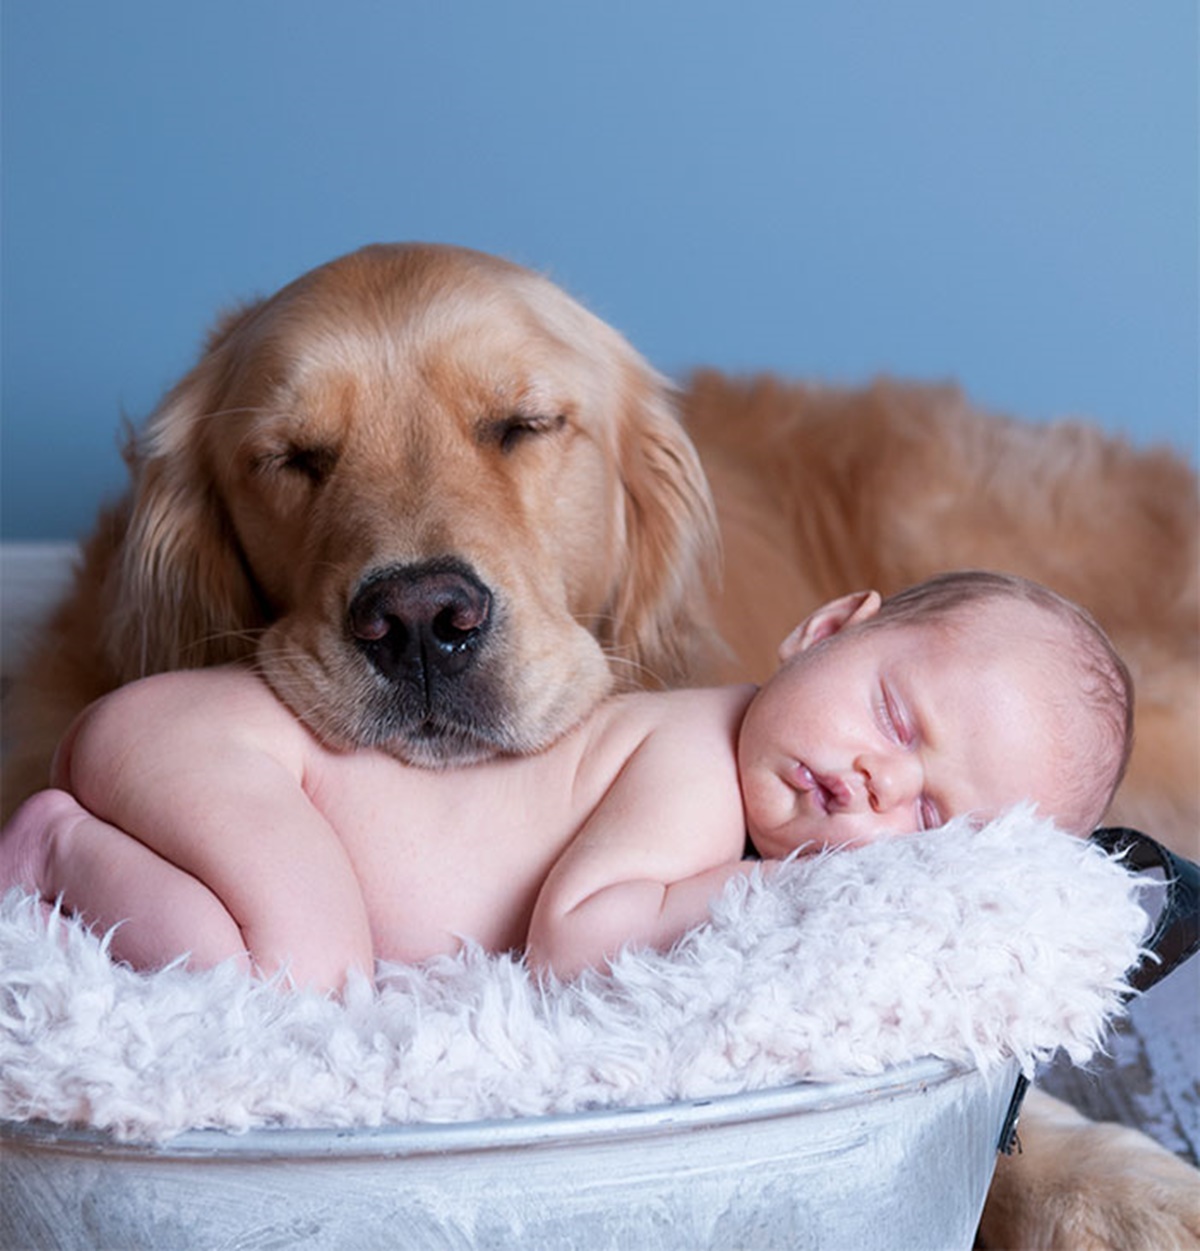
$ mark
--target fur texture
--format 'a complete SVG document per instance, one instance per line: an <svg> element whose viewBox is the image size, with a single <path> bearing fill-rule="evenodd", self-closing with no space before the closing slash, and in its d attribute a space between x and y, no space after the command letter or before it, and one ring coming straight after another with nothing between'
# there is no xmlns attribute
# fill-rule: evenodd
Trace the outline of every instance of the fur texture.
<svg viewBox="0 0 1200 1251"><path fill-rule="evenodd" d="M981 1230L982 1246L998 1250L1047 1251L1068 1247L1073 1251L1107 1251L1114 1246L1129 1251L1188 1251L1200 1245L1200 1191L1194 1170L1146 1136L1118 1124L1092 1124L1067 1105L1030 1090L1023 1119L1031 1114L1039 1129L1035 1136L1022 1133L1023 1151L1021 1157L1000 1157ZM1009 1173L1019 1169L1018 1184L1011 1183ZM1087 1189L1078 1186L1080 1176L1087 1179Z"/></svg>
<svg viewBox="0 0 1200 1251"><path fill-rule="evenodd" d="M1093 847L1063 834L1027 810L1016 810L976 832L965 825L789 863L768 881L737 879L713 908L713 921L687 935L671 953L626 952L610 973L541 988L519 961L471 950L414 967L383 967L377 994L360 982L342 1002L255 982L228 966L196 975L174 968L143 975L109 962L102 941L58 915L46 922L34 901L12 891L0 911L0 1116L100 1126L121 1137L157 1139L190 1127L327 1126L538 1115L593 1107L642 1105L867 1074L929 1054L992 1071L1014 1057L1026 1071L1061 1047L1082 1063L1099 1048L1147 929L1138 880Z"/></svg>

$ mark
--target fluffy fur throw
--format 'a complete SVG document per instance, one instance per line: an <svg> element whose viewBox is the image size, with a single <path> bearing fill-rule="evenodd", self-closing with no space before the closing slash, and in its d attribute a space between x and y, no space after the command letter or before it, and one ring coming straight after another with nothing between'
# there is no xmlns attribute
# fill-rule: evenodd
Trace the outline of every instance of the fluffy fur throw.
<svg viewBox="0 0 1200 1251"><path fill-rule="evenodd" d="M519 1116L700 1098L792 1083L868 1074L928 1054L991 1070L1014 1057L1026 1071L1062 1047L1079 1063L1092 1055L1121 1004L1124 976L1138 960L1147 925L1137 879L1097 849L1060 833L1027 810L1017 810L977 832L961 825L864 848L793 861L769 879L736 880L712 909L712 921L687 935L671 953L628 952L605 974L541 987L517 960L469 950L416 967L381 966L377 989L359 983L340 1001L250 980L229 967L193 974L176 967L144 975L109 961L104 942L66 918L45 919L33 900L12 891L0 906L0 1119L40 1118L107 1129L118 1137L157 1140L188 1128L280 1125L316 1127Z"/></svg>

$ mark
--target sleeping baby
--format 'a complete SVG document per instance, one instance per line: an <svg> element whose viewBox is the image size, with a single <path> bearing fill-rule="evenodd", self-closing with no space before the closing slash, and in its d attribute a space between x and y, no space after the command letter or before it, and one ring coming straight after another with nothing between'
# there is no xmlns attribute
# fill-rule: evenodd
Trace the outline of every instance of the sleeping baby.
<svg viewBox="0 0 1200 1251"><path fill-rule="evenodd" d="M184 955L197 968L231 959L267 976L283 968L296 985L337 990L352 969L371 976L374 960L417 961L473 941L492 951L523 950L532 968L564 977L603 963L625 946L666 947L707 917L710 902L733 876L791 855L908 834L968 813L982 822L1025 799L1070 832L1088 834L1106 809L1124 770L1131 744L1132 690L1127 670L1091 616L1042 586L1006 575L968 571L942 575L882 601L873 590L842 597L817 610L781 644L779 671L764 685L614 696L548 750L442 771L411 767L380 751L337 752L321 744L247 668L159 674L118 690L85 710L59 747L51 789L29 799L0 835L0 889L19 884L113 934L111 952L138 967L154 968Z"/></svg>

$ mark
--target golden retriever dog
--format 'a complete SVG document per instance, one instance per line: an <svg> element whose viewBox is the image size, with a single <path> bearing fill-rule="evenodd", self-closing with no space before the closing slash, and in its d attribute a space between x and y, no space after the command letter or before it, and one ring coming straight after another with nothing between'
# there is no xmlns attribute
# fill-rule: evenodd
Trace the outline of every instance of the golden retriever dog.
<svg viewBox="0 0 1200 1251"><path fill-rule="evenodd" d="M544 278L492 257L446 246L372 246L308 273L275 295L230 314L215 329L199 361L129 444L130 493L102 517L84 552L74 589L52 618L6 703L5 805L44 784L54 744L77 712L100 693L149 671L233 661L251 663L316 734L344 748L371 744L428 767L543 747L613 688L764 677L786 632L819 602L859 587L890 591L943 568L1008 568L1045 582L1091 607L1128 659L1139 685L1138 748L1114 814L1193 855L1200 818L1197 778L1200 641L1195 474L1168 453L1140 453L1083 425L1031 426L975 412L956 391L889 384L843 391L700 374L678 395L614 332ZM1142 1136L1075 1121L1053 1100L1032 1098L1021 1126L1027 1154L1002 1162L982 1230L989 1246L1162 1247L1200 1237L1196 1172ZM1155 1225L1145 1218L1144 1178L1154 1177Z"/></svg>
<svg viewBox="0 0 1200 1251"><path fill-rule="evenodd" d="M536 751L564 732L616 684L678 683L697 668L704 643L702 578L716 560L716 532L711 500L694 448L681 429L664 385L621 338L548 281L499 260L446 248L376 246L309 273L269 300L236 311L217 326L197 367L176 386L129 449L132 493L101 521L84 555L78 588L51 623L44 643L14 691L9 726L12 798L44 782L49 750L83 702L142 673L250 659L281 698L325 740L340 747L381 746L423 766L465 762L491 754Z"/></svg>

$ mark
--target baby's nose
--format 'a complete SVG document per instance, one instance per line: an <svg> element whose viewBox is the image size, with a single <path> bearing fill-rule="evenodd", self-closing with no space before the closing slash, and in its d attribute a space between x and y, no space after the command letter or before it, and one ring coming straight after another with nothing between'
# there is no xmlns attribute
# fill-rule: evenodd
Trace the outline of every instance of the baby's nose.
<svg viewBox="0 0 1200 1251"><path fill-rule="evenodd" d="M872 809L878 812L886 812L914 803L921 791L921 772L919 762L913 753L906 752L889 755L862 755L855 765L862 774Z"/></svg>

